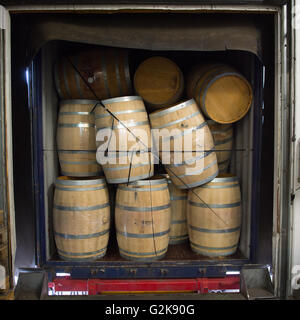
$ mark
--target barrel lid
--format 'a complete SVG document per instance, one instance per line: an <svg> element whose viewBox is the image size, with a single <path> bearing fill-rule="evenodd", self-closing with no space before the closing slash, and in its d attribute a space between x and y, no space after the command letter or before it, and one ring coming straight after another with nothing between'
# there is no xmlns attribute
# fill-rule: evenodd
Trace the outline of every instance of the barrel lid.
<svg viewBox="0 0 300 320"><path fill-rule="evenodd" d="M124 96L122 97L118 97L107 99L101 101L104 105L107 104L115 103L120 102L134 101L137 100L143 101L143 99L139 96Z"/></svg>
<svg viewBox="0 0 300 320"><path fill-rule="evenodd" d="M184 102L177 104L176 105L166 109L164 109L161 111L156 111L152 113L149 115L150 119L155 119L167 114L177 111L186 107L193 104L197 104L196 103L194 99L191 99Z"/></svg>
<svg viewBox="0 0 300 320"><path fill-rule="evenodd" d="M105 183L105 178L101 176L102 177L97 177L85 178L87 177L80 179L79 177L73 178L65 176L59 176L61 177L57 177L56 182L55 184L59 185L74 186L80 186L85 185L83 186L90 185L101 184Z"/></svg>
<svg viewBox="0 0 300 320"><path fill-rule="evenodd" d="M250 84L244 76L237 72L224 72L214 77L209 81L204 90L202 94L201 100L198 101L201 106L202 110L207 117L219 123L228 124L236 122L244 117L248 112L251 106L253 98L253 93L252 88ZM232 90L235 94L229 99L226 94L227 90L220 90L210 89L218 83L222 89L225 85L219 83L225 81L227 82L232 78L241 80L239 85L241 90ZM222 103L212 103L208 107L206 103L206 99L209 94L217 99L217 101L222 101ZM222 108L222 114L219 113L220 107ZM237 88L233 83L231 87Z"/></svg>

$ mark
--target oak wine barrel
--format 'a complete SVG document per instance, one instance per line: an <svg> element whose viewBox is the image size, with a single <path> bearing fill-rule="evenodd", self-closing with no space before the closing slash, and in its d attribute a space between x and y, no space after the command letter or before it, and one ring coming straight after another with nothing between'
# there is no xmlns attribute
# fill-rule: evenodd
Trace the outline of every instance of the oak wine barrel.
<svg viewBox="0 0 300 320"><path fill-rule="evenodd" d="M184 80L183 75L179 67L170 59L163 57L151 57L142 62L137 69L134 76L134 88L138 95L142 97L146 104L153 110L178 102L178 101L182 95L184 88Z"/></svg>
<svg viewBox="0 0 300 320"><path fill-rule="evenodd" d="M151 131L147 113L142 99L138 96L126 96L103 100L104 107L99 105L95 110L95 118L98 138L101 132L107 132L108 136L106 141L97 141L98 149L97 160L102 166L107 182L116 184L135 181L151 177L154 173L153 157L150 151L151 145ZM107 159L102 163L101 157L105 156L105 149L108 149ZM140 142L135 138L137 137L143 142ZM102 154L99 153L101 148Z"/></svg>
<svg viewBox="0 0 300 320"><path fill-rule="evenodd" d="M154 177L150 180L142 180L126 184L122 184L118 185L116 197L115 216L115 220L117 239L120 254L124 259L139 261L151 261L163 258L167 252L169 240L170 224L171 218L170 197L166 179L159 177Z"/></svg>
<svg viewBox="0 0 300 320"><path fill-rule="evenodd" d="M105 179L101 177L79 179L81 178L58 177L55 184L53 212L53 217L54 235L59 257L64 260L71 261L89 261L96 260L103 257L106 253L109 238L110 224L110 208L109 197Z"/></svg>
<svg viewBox="0 0 300 320"><path fill-rule="evenodd" d="M220 123L233 123L243 118L248 112L252 102L253 96L251 85L242 74L230 66L219 64L208 63L199 65L192 68L187 77L187 91L188 97L195 99L206 117Z"/></svg>
<svg viewBox="0 0 300 320"><path fill-rule="evenodd" d="M229 174L221 174L213 180L206 184L189 191L188 198L188 215L187 213L189 236L191 249L195 252L205 256L214 257L219 256L219 257L231 255L235 253L237 249L240 235L241 221L241 195L239 182L236 176Z"/></svg>
<svg viewBox="0 0 300 320"><path fill-rule="evenodd" d="M102 169L96 160L96 144L95 117L93 112L92 112L97 102L96 100L61 100L58 117L57 134L57 146L62 175L78 177L98 176L102 174Z"/></svg>
<svg viewBox="0 0 300 320"><path fill-rule="evenodd" d="M169 176L176 188L183 189L193 188L208 182L216 177L218 173L218 168L216 154L214 151L214 144L212 135L194 99L190 99L177 105L154 112L150 114L150 120L152 129L159 130L153 134L154 138L154 144L159 152L161 160ZM164 141L171 140L169 145Z"/></svg>

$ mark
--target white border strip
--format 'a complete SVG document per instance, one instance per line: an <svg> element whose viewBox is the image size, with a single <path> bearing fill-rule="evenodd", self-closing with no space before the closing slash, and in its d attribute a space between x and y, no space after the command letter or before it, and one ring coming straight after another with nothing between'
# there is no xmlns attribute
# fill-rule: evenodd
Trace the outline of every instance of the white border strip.
<svg viewBox="0 0 300 320"><path fill-rule="evenodd" d="M255 5L256 4L250 5L201 5L194 4L186 5L156 5L134 4L136 5L128 4L121 5L123 4L89 5L83 5L79 4L75 5L18 5L7 6L7 10L12 11L39 11L37 12L46 11L92 11L116 11L116 12L124 10L129 11L142 11L146 10L161 11L166 11L170 12L175 11L182 11L197 12L201 11L210 12L224 12L228 11L233 12L261 12L274 13L279 11L280 7L275 6Z"/></svg>

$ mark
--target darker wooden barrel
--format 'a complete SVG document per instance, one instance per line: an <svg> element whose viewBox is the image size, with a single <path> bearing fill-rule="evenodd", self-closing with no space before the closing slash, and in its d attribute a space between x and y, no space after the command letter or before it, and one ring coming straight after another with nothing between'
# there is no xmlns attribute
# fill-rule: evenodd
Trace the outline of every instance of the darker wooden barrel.
<svg viewBox="0 0 300 320"><path fill-rule="evenodd" d="M61 58L56 62L54 70L55 83L58 94L61 99L96 99L94 92L98 98L102 99L131 94L132 88L129 69L128 56L128 50L113 48L102 48L100 49L91 49L73 54ZM92 90L88 87L90 86Z"/></svg>
<svg viewBox="0 0 300 320"><path fill-rule="evenodd" d="M179 101L179 100L182 95L184 87L184 80L183 75L179 67L172 61L164 57L151 57L140 64L137 69L134 76L134 88L138 95L141 96L149 108L153 110L168 106Z"/></svg>

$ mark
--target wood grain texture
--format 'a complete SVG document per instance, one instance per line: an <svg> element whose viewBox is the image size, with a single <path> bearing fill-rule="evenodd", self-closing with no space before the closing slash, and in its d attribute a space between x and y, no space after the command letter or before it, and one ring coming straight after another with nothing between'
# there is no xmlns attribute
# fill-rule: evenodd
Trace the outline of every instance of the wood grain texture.
<svg viewBox="0 0 300 320"><path fill-rule="evenodd" d="M150 261L160 259L164 257L168 248L171 217L170 197L166 179L159 177L155 177L150 180L139 181L128 184L122 184L118 186L116 198L115 217L115 222L119 249L121 256L129 260L142 261Z"/></svg>
<svg viewBox="0 0 300 320"><path fill-rule="evenodd" d="M228 174L220 174L217 178L206 184L189 191L188 198L188 226L191 249L195 252L207 256L225 256L234 254L237 249L240 235L241 219L241 195L239 183L235 176Z"/></svg>
<svg viewBox="0 0 300 320"><path fill-rule="evenodd" d="M156 129L161 130L161 137L155 137L154 142L160 154L160 158L164 166L172 181L177 188L184 189L192 188L205 183L213 179L218 173L218 168L216 154L213 150L214 146L213 138L205 120L194 99L192 99L176 105L172 107L156 111L150 114L150 120L152 129ZM167 139L171 139L170 145L163 143ZM178 151L178 145L183 147ZM168 153L171 156L168 158Z"/></svg>
<svg viewBox="0 0 300 320"><path fill-rule="evenodd" d="M55 240L59 255L61 259L71 261L91 261L103 257L106 253L109 236L110 224L110 208L108 191L104 178L94 179L83 179L77 180L66 177L59 177L56 181L55 187L53 213L53 221Z"/></svg>
<svg viewBox="0 0 300 320"><path fill-rule="evenodd" d="M184 80L182 72L176 64L170 59L163 57L151 57L142 62L137 69L134 76L134 86L135 90L144 100L149 107L153 110L178 102L184 90Z"/></svg>
<svg viewBox="0 0 300 320"><path fill-rule="evenodd" d="M102 169L100 165L96 162L96 142L95 117L92 111L95 105L96 101L92 100L63 100L60 105L57 128L57 147L61 170L62 174L75 177L94 176L101 175Z"/></svg>
<svg viewBox="0 0 300 320"><path fill-rule="evenodd" d="M130 96L126 97L120 97L102 101L105 106L116 118L115 118L101 106L97 106L95 110L95 115L97 131L97 135L103 131L109 130L107 140L97 141L98 150L104 146L109 152L107 155L108 159L107 163L103 163L102 167L108 183L124 183L130 181L135 181L151 177L154 173L153 157L150 151L151 145L151 131L147 113L142 99L138 96Z"/></svg>

